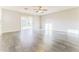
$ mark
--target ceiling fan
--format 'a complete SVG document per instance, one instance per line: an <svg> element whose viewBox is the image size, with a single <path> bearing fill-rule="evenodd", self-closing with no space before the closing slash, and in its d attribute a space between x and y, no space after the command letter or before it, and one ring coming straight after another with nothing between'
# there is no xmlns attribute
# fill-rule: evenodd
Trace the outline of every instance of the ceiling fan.
<svg viewBox="0 0 79 59"><path fill-rule="evenodd" d="M37 13L45 13L43 12L47 11L47 9L42 7L43 6L38 6L37 9L32 9Z"/></svg>

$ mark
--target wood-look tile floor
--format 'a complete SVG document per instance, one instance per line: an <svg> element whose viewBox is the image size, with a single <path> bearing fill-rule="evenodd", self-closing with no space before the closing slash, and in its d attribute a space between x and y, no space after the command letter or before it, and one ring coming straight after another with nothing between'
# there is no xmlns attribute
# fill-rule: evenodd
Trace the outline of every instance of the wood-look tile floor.
<svg viewBox="0 0 79 59"><path fill-rule="evenodd" d="M79 50L79 37L78 33L77 35L70 33L55 31L54 31L50 33L46 33L40 32L41 33L29 31L22 31L20 32L14 32L10 33L12 32L3 34L2 35L1 43L0 44L1 44L0 49L0 51L7 52L78 52Z"/></svg>

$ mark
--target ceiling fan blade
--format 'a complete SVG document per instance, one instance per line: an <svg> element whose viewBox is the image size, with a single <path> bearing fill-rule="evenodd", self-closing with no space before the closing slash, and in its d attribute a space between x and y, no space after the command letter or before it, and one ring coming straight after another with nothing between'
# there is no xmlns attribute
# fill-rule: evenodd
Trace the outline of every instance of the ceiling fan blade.
<svg viewBox="0 0 79 59"><path fill-rule="evenodd" d="M43 9L43 11L47 11L47 9Z"/></svg>

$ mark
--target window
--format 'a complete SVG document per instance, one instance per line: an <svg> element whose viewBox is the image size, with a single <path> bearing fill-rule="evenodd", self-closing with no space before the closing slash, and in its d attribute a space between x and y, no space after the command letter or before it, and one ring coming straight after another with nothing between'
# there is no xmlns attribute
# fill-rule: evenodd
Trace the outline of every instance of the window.
<svg viewBox="0 0 79 59"><path fill-rule="evenodd" d="M47 23L46 25L45 23L45 33L46 33L49 34L47 33L51 34L52 32L52 24L51 23Z"/></svg>
<svg viewBox="0 0 79 59"><path fill-rule="evenodd" d="M68 36L77 37L75 38L79 37L79 30L75 29L69 29L68 28L67 33Z"/></svg>
<svg viewBox="0 0 79 59"><path fill-rule="evenodd" d="M66 31L69 33L76 34L79 34L79 30L70 29Z"/></svg>
<svg viewBox="0 0 79 59"><path fill-rule="evenodd" d="M21 28L22 30L27 29L32 29L32 24L33 26L32 22L32 19L34 19L30 16L22 16L21 19Z"/></svg>

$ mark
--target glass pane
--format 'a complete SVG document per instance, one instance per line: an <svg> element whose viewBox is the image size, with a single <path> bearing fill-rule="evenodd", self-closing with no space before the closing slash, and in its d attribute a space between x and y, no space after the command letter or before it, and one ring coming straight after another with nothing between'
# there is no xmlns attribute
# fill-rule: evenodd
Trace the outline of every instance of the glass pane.
<svg viewBox="0 0 79 59"><path fill-rule="evenodd" d="M31 16L27 16L26 18L26 16L22 16L21 19L21 29L32 29L32 17Z"/></svg>

